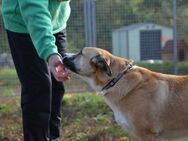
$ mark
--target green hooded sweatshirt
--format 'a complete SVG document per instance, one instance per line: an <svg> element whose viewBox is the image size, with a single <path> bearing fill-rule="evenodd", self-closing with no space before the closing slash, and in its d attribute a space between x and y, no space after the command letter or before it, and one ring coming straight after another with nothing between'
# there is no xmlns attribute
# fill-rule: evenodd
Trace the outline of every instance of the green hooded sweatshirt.
<svg viewBox="0 0 188 141"><path fill-rule="evenodd" d="M58 0L2 0L2 11L5 28L8 30L19 33L28 33L30 36L38 53L40 57L47 61L48 57L53 54L58 54L57 48L55 44L55 37L52 35L66 28L66 24L68 19L70 15L70 10L69 1L65 1L61 2Z"/></svg>

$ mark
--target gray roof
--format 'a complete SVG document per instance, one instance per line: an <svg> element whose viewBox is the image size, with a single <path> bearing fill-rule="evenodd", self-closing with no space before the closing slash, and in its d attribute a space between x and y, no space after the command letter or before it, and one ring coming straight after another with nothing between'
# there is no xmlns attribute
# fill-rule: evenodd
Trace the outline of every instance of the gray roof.
<svg viewBox="0 0 188 141"><path fill-rule="evenodd" d="M158 25L153 23L134 23L136 24L127 25L129 26L124 26L118 29L113 30L113 32L126 31L133 30L141 27L144 26L149 25L160 26L162 25ZM168 27L162 26L169 29L171 28Z"/></svg>

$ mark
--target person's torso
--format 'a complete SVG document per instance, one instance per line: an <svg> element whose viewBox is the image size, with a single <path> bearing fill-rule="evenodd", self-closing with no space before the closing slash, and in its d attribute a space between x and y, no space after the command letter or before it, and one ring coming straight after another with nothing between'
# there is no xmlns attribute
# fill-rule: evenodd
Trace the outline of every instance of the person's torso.
<svg viewBox="0 0 188 141"><path fill-rule="evenodd" d="M22 17L18 0L3 0L2 5L2 10L3 18L6 30L7 29L16 32L24 33L28 33L25 23ZM49 0L49 7L48 7L51 17L52 24L53 28L53 33L56 33L66 27L66 23L70 15L70 10L69 1L61 2L58 0ZM36 9L33 9L33 11L29 11L27 12L32 12ZM40 0L39 0L39 4L40 2Z"/></svg>

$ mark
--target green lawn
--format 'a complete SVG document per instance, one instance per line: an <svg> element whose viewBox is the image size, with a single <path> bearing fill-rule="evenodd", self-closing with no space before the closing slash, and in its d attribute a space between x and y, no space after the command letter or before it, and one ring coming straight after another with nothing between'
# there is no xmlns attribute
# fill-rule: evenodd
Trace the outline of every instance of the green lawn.
<svg viewBox="0 0 188 141"><path fill-rule="evenodd" d="M66 94L62 103L63 105L63 111L62 129L61 133L62 137L62 141L128 141L127 133L120 128L115 122L113 118L113 113L109 108L104 102L102 98L98 95L90 93L84 93L80 94ZM7 97L5 98L1 98L0 101L0 141L21 141L22 139L21 114L19 101L20 101L19 97Z"/></svg>

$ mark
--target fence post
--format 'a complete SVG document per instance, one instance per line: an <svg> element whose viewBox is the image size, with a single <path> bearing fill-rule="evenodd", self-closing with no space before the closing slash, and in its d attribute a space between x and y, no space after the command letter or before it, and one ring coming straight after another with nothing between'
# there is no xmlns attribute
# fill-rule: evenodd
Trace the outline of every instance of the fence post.
<svg viewBox="0 0 188 141"><path fill-rule="evenodd" d="M84 18L85 28L85 32L86 46L96 46L96 13L95 0L84 0Z"/></svg>
<svg viewBox="0 0 188 141"><path fill-rule="evenodd" d="M177 16L177 5L176 0L173 0L173 60L174 70L174 74L178 74L177 59L178 61L177 54L178 56L177 49L177 22L176 24Z"/></svg>

